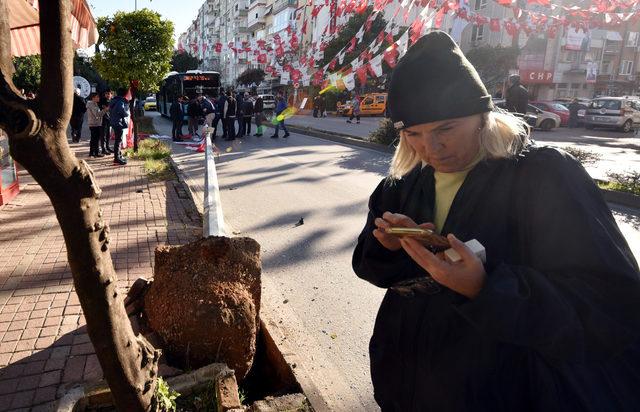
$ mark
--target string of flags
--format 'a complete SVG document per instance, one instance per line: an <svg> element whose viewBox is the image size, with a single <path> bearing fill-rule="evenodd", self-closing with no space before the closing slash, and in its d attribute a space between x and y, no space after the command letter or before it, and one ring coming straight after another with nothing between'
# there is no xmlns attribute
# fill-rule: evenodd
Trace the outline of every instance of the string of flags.
<svg viewBox="0 0 640 412"><path fill-rule="evenodd" d="M301 40L311 25L316 27L321 11L328 6L330 14L345 22L354 15L367 12L370 0L308 0L307 6L312 7L309 18L304 18L298 30L288 25L283 32L274 34L271 42L256 40L242 42L216 43L211 46L214 53L230 53L238 59L246 59L247 63L265 65L265 72L281 79L281 83L300 82L305 86L311 84L320 85L327 80L333 86L340 83L349 90L355 89L355 78L363 85L369 77L378 79L383 75L382 62L392 69L409 47L432 28L441 29L446 15L476 25L487 25L490 31L497 32L504 30L510 36L528 35L544 33L548 38L554 38L560 28L586 31L599 28L615 28L627 22L640 22L640 0L594 0L588 9L553 4L548 0L527 0L532 9L521 9L516 0L493 0L497 5L511 9L513 17L489 18L471 8L468 0L400 0L391 14L382 12L396 0L374 0L373 9L355 35L330 59L324 59L324 53L330 41L336 38L343 26L330 19L322 30L318 40L311 43L304 54L300 54ZM357 49L377 18L383 15L391 15L385 26L353 62L344 65L345 56ZM199 50L197 42L188 46L197 54ZM207 42L202 42L201 48L204 53L208 50ZM330 61L322 67L316 67L321 60ZM396 23L398 16L402 16L403 25Z"/></svg>

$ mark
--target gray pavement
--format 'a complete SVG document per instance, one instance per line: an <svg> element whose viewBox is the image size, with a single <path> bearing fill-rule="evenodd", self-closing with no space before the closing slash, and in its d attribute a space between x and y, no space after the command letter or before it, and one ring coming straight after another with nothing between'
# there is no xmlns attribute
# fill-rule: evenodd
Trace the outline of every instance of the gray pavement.
<svg viewBox="0 0 640 412"><path fill-rule="evenodd" d="M283 335L279 343L299 359L296 369L300 375L315 385L318 397L324 399L329 409L342 411L377 410L373 397L369 373L368 342L383 291L357 278L352 271L350 261L353 248L366 218L368 197L379 181L386 174L391 154L351 146L293 133L289 139L276 139L251 137L229 143L216 140L220 155L216 162L225 219L229 234L254 237L263 247L263 315L282 330ZM204 156L174 145L172 156L179 172L202 200ZM612 205L615 217L638 259L640 255L640 215L638 211ZM153 121L160 133L170 132L170 122L158 117ZM316 119L306 118L339 127L344 126L340 119ZM295 226L302 217L305 224ZM367 119L371 128L374 119ZM297 116L290 123L296 123Z"/></svg>

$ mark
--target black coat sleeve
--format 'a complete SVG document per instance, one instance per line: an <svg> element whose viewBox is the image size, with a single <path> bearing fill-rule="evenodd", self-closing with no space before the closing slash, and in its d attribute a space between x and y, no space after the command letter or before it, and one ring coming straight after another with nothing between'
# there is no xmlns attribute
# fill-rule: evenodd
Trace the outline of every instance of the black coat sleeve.
<svg viewBox="0 0 640 412"><path fill-rule="evenodd" d="M518 228L514 243L506 246L516 248L523 266L503 262L490 271L482 291L472 300L457 306L460 314L480 330L498 340L531 348L542 354L547 360L582 362L589 360L608 359L638 339L640 328L640 286L637 264L598 188L583 168L572 157L552 149L547 149L542 155L523 163L519 188L514 191L521 197L517 203Z"/></svg>
<svg viewBox="0 0 640 412"><path fill-rule="evenodd" d="M374 222L377 217L381 217L384 212L402 213L400 209L399 194L402 182L397 182L395 187L385 179L378 186L369 199L369 210L365 226L359 237L352 259L352 266L357 276L379 287L386 288L393 286L396 282L425 276L426 272L422 269L402 250L393 252L387 249L373 236L373 231L376 227Z"/></svg>

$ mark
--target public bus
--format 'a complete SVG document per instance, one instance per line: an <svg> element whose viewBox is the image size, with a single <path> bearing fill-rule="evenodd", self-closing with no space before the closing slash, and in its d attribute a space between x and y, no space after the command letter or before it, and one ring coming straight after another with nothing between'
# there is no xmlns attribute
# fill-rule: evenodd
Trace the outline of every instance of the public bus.
<svg viewBox="0 0 640 412"><path fill-rule="evenodd" d="M196 97L197 95L202 94L209 96L218 96L220 88L220 76L219 72L190 70L184 73L171 72L161 83L159 92L157 94L157 110L164 116L169 116L171 104L180 96L186 96L191 99Z"/></svg>

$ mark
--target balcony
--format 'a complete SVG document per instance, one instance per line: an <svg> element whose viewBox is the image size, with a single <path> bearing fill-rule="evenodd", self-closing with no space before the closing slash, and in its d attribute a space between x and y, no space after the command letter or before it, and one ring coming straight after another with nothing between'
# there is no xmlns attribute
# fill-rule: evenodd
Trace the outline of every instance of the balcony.
<svg viewBox="0 0 640 412"><path fill-rule="evenodd" d="M275 14L283 10L288 7L296 8L299 1L295 0L275 0L273 4L273 14Z"/></svg>
<svg viewBox="0 0 640 412"><path fill-rule="evenodd" d="M265 8L266 7L262 4L251 8L247 20L247 25L250 30L254 30L259 28L263 28L265 26L266 20L264 16Z"/></svg>
<svg viewBox="0 0 640 412"><path fill-rule="evenodd" d="M607 54L616 54L620 53L621 49L621 44L607 44L604 49L604 53Z"/></svg>
<svg viewBox="0 0 640 412"><path fill-rule="evenodd" d="M246 17L248 14L248 8L241 7L237 10L234 10L233 16L235 17L233 18L239 18Z"/></svg>

